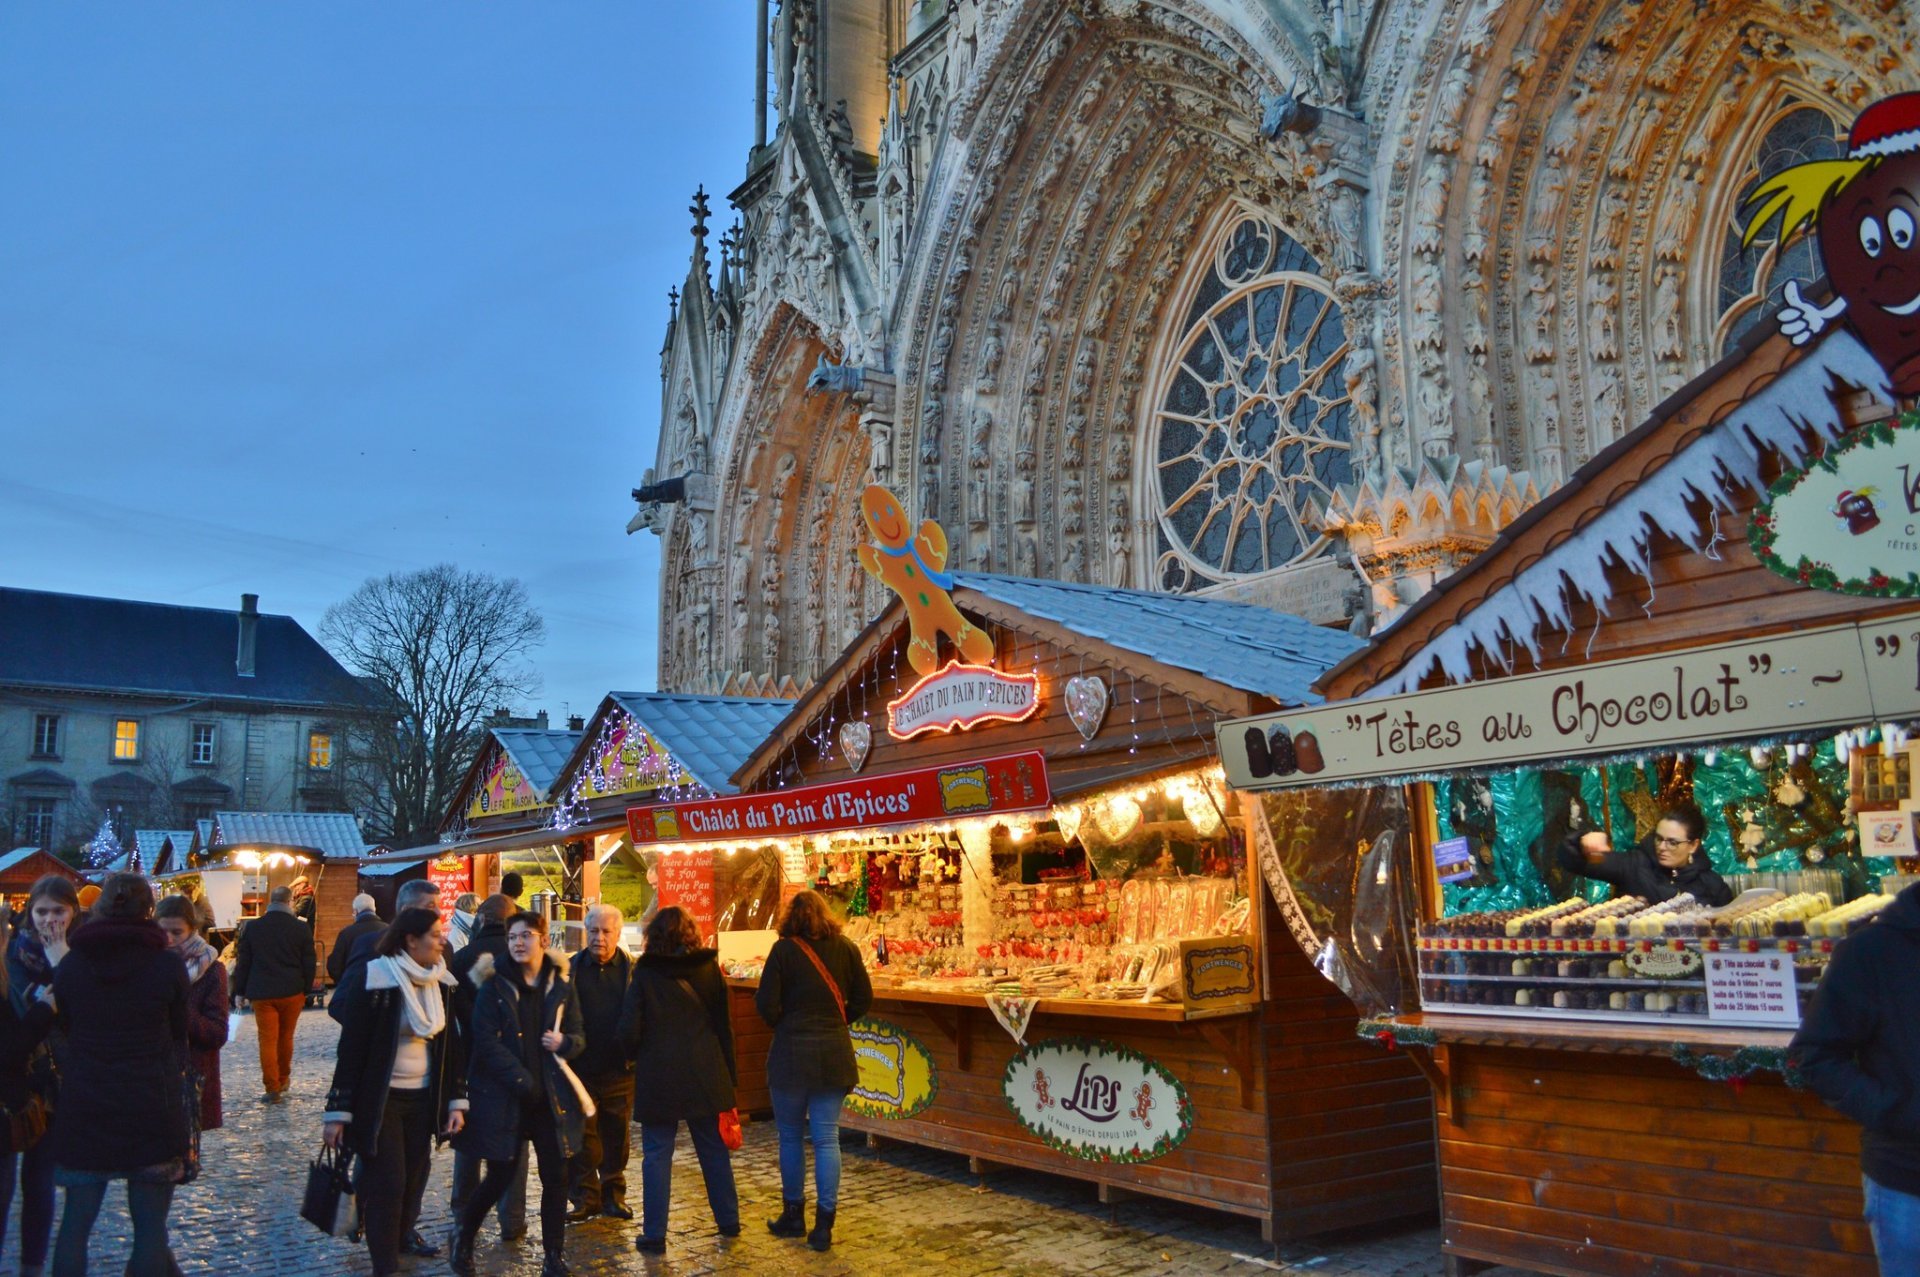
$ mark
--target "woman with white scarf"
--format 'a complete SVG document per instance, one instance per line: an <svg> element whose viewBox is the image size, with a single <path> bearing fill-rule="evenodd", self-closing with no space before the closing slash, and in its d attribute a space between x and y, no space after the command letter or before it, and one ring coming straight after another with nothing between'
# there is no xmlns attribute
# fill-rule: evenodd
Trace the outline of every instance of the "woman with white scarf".
<svg viewBox="0 0 1920 1277"><path fill-rule="evenodd" d="M465 1115L465 1047L450 1004L455 981L444 963L445 934L437 911L412 907L401 911L379 940L373 959L349 969L335 992L333 1004L342 1027L323 1131L329 1146L350 1148L362 1161L355 1180L365 1238L377 1277L397 1272L401 1253L429 1257L438 1253L417 1230L434 1135L449 1137L461 1131Z"/></svg>
<svg viewBox="0 0 1920 1277"><path fill-rule="evenodd" d="M155 907L155 920L168 938L170 949L181 957L186 966L189 980L187 1037L190 1064L200 1080L200 1121L193 1143L198 1153L198 1133L219 1128L223 1122L223 1101L220 1070L220 1052L229 1041L229 1006L227 973L212 946L198 935L199 916L196 904L187 897L176 895L164 898Z"/></svg>

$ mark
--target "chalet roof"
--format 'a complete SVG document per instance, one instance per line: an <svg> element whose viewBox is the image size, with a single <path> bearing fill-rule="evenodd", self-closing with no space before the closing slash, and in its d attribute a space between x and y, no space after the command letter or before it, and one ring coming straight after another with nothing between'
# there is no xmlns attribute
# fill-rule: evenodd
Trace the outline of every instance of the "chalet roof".
<svg viewBox="0 0 1920 1277"><path fill-rule="evenodd" d="M219 811L214 816L215 831L210 840L212 846L221 848L259 846L281 848L309 848L330 859L360 860L366 845L356 818L345 813L241 812Z"/></svg>
<svg viewBox="0 0 1920 1277"><path fill-rule="evenodd" d="M0 587L0 683L88 691L220 698L346 709L366 708L378 703L374 692L345 669L291 616L260 614L256 632L256 675L242 678L235 670L239 615L234 611Z"/></svg>
<svg viewBox="0 0 1920 1277"><path fill-rule="evenodd" d="M492 733L524 778L540 793L548 796L584 734L580 731L513 728L492 728Z"/></svg>
<svg viewBox="0 0 1920 1277"><path fill-rule="evenodd" d="M779 699L626 692L612 692L609 697L665 745L671 756L700 782L720 795L737 792L729 780L776 725L784 719L795 702Z"/></svg>
<svg viewBox="0 0 1920 1277"><path fill-rule="evenodd" d="M956 584L1032 615L1161 663L1294 706L1320 702L1311 685L1329 668L1365 644L1350 634L1257 606L1215 599L991 574L954 573Z"/></svg>
<svg viewBox="0 0 1920 1277"><path fill-rule="evenodd" d="M138 850L143 864L149 871L157 873L184 862L192 846L194 836L192 830L174 830L144 829L134 831L134 849ZM171 842L172 857L163 859L163 853Z"/></svg>

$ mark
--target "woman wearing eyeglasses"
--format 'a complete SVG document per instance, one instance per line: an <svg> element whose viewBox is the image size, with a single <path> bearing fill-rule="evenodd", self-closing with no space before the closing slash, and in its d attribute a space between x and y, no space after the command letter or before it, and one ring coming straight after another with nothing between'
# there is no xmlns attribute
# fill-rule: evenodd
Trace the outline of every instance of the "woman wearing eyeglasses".
<svg viewBox="0 0 1920 1277"><path fill-rule="evenodd" d="M1618 894L1637 896L1658 904L1685 892L1707 906L1718 907L1732 902L1734 892L1711 866L1702 844L1707 822L1698 807L1686 802L1664 809L1652 835L1623 851L1614 851L1607 835L1601 831L1569 835L1559 848L1559 864L1569 872L1614 884Z"/></svg>

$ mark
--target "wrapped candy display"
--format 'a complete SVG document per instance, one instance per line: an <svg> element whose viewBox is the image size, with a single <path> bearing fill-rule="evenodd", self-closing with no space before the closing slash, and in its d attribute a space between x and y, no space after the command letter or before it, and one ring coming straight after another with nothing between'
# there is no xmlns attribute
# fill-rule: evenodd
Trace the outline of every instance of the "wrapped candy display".
<svg viewBox="0 0 1920 1277"><path fill-rule="evenodd" d="M1893 897L1871 895L1834 909L1826 893L1756 889L1715 910L1684 893L1657 904L1638 897L1621 897L1596 905L1577 898L1539 908L1459 914L1422 927L1420 939L1421 1003L1429 1011L1537 1014L1635 1020L1650 1017L1708 1019L1704 955L1716 952L1777 953L1792 961L1799 999L1804 1009L1835 941L1869 924Z"/></svg>

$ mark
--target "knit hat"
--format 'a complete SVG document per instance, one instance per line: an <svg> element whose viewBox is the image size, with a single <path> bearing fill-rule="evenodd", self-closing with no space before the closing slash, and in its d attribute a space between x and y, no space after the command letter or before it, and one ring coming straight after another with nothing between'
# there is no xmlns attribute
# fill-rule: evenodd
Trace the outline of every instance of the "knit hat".
<svg viewBox="0 0 1920 1277"><path fill-rule="evenodd" d="M1868 106L1857 118L1849 134L1849 159L1857 160L1920 151L1920 92L1905 92L1881 99Z"/></svg>

